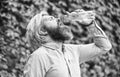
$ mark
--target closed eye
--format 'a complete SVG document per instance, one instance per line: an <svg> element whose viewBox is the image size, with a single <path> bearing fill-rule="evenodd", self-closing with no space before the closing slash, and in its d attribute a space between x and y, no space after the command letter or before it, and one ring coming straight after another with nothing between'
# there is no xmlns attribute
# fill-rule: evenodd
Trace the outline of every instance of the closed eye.
<svg viewBox="0 0 120 77"><path fill-rule="evenodd" d="M44 19L46 21L53 21L51 20L56 19L52 16L49 16L48 18L48 15L44 15L47 17Z"/></svg>
<svg viewBox="0 0 120 77"><path fill-rule="evenodd" d="M63 24L60 19L57 19L57 24L60 26Z"/></svg>
<svg viewBox="0 0 120 77"><path fill-rule="evenodd" d="M54 17L50 17L49 19L50 21L54 19Z"/></svg>

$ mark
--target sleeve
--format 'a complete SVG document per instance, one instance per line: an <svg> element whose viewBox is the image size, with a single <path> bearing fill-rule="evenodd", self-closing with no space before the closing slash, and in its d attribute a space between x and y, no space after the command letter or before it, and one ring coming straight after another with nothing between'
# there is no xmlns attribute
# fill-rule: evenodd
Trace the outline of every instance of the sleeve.
<svg viewBox="0 0 120 77"><path fill-rule="evenodd" d="M24 68L24 77L44 77L45 73L43 61L41 60L40 56L39 56L35 54L34 55L32 54L28 59L28 60Z"/></svg>
<svg viewBox="0 0 120 77"><path fill-rule="evenodd" d="M108 38L102 29L98 26L96 22L94 22L94 24L88 27L88 30L94 41L94 42L90 44L81 45L77 45L76 44L75 49L77 49L77 53L79 57L79 62L82 63L96 57L107 52L108 51L112 48L111 44Z"/></svg>

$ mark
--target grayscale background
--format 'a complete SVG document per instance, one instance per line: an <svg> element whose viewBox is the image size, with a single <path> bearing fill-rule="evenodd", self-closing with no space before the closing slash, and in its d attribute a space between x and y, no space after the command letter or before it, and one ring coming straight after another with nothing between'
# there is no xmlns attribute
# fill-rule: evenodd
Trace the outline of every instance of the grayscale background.
<svg viewBox="0 0 120 77"><path fill-rule="evenodd" d="M120 77L120 0L0 0L0 77L23 77L23 69L27 58L32 52L32 50L30 50L30 46L28 44L25 36L26 32L26 27L29 21L34 15L38 13L42 10L47 10L50 15L56 16L60 16L66 13L64 12L66 11L71 12L77 9L92 10L96 11L96 20L99 25L105 32L108 36L112 44L112 49L108 53L94 59L83 64L81 64L82 77ZM86 44L92 42L92 39L88 38L89 36L87 30L76 22L76 23L69 24L69 21L66 26L70 26L72 29L72 33L74 34L74 38L68 43L79 44L84 43Z"/></svg>

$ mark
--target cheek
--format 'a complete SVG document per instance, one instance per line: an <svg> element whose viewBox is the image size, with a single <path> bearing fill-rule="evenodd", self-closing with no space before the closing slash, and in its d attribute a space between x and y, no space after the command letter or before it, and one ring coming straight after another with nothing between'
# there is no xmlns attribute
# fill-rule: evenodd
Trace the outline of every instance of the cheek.
<svg viewBox="0 0 120 77"><path fill-rule="evenodd" d="M66 26L63 27L60 27L59 30L61 33L67 35L65 34L70 34L71 35L72 34L71 30L72 29Z"/></svg>
<svg viewBox="0 0 120 77"><path fill-rule="evenodd" d="M64 26L60 27L61 31L61 32L65 33L63 32L71 32L71 29L70 28L66 26Z"/></svg>
<svg viewBox="0 0 120 77"><path fill-rule="evenodd" d="M67 27L62 27L60 31L63 36L64 34L64 36L67 40L71 40L73 37L73 35L71 31L71 28Z"/></svg>
<svg viewBox="0 0 120 77"><path fill-rule="evenodd" d="M56 28L57 26L57 22L53 21L49 21L44 23L45 24L47 28Z"/></svg>

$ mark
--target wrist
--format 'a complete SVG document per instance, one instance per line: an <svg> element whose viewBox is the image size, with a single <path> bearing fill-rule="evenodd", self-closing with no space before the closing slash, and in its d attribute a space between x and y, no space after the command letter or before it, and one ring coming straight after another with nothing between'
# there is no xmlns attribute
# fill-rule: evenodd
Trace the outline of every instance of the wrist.
<svg viewBox="0 0 120 77"><path fill-rule="evenodd" d="M107 38L107 37L103 30L97 25L96 21L93 21L93 24L89 25L87 28L89 33L94 37L98 37L98 36Z"/></svg>
<svg viewBox="0 0 120 77"><path fill-rule="evenodd" d="M94 20L89 24L87 25L88 27L91 26L95 26Z"/></svg>
<svg viewBox="0 0 120 77"><path fill-rule="evenodd" d="M86 27L95 26L94 21L92 21L92 22L88 24L80 22L81 21L75 21L78 22L81 26Z"/></svg>
<svg viewBox="0 0 120 77"><path fill-rule="evenodd" d="M61 20L64 24L69 23L72 21L70 20L68 15L62 15L60 18Z"/></svg>

